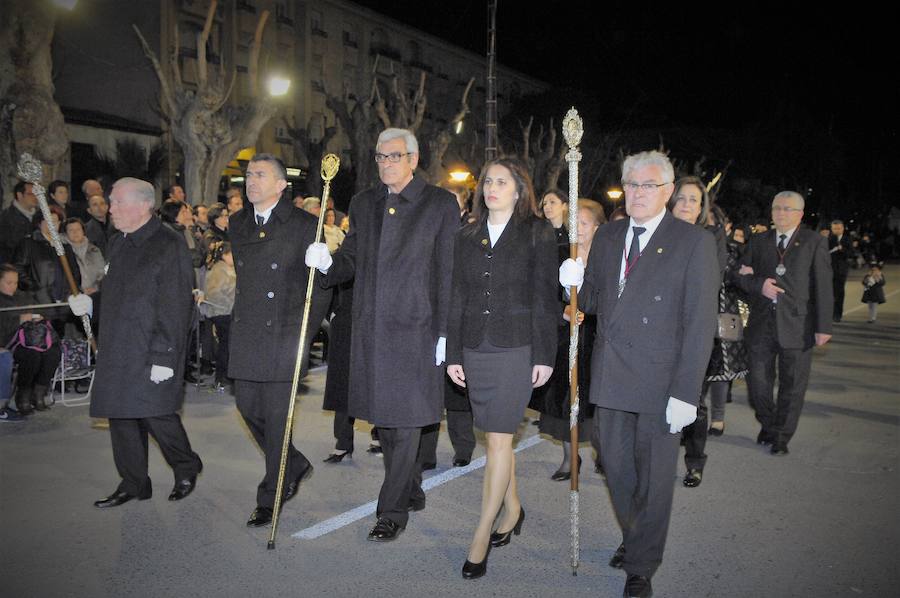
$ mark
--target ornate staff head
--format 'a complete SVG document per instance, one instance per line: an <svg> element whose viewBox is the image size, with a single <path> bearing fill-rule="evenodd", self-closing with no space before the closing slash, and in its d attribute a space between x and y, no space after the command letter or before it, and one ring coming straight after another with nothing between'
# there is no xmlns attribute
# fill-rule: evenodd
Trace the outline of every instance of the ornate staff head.
<svg viewBox="0 0 900 598"><path fill-rule="evenodd" d="M65 252L56 227L53 222L50 209L46 199L45 189L41 183L43 171L41 162L26 152L21 155L17 165L18 175L22 180L32 185L32 190L38 200L39 207L43 216L47 223L52 245L59 256L64 256Z"/></svg>

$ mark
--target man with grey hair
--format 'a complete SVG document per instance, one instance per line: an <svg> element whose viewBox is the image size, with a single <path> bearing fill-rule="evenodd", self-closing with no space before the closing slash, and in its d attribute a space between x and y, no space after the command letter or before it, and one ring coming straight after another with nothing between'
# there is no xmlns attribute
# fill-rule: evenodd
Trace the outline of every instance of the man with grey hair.
<svg viewBox="0 0 900 598"><path fill-rule="evenodd" d="M789 443L797 428L811 369L813 347L823 345L831 339L833 308L832 273L827 240L813 231L802 227L804 198L796 192L784 191L774 196L771 212L774 229L751 237L742 259L742 268L735 282L750 296L750 316L745 334L749 358L748 390L750 403L761 426L756 443L769 446L772 455L787 455ZM774 398L774 384L777 376L779 383L777 404Z"/></svg>
<svg viewBox="0 0 900 598"><path fill-rule="evenodd" d="M706 230L674 218L665 206L674 189L673 167L665 155L651 150L630 156L624 161L622 181L628 218L610 223L596 231L587 271L579 261L566 260L560 268L560 283L566 288L579 287L579 308L587 313L601 314L591 361L590 401L598 407L594 421L610 495L624 539L608 564L628 572L624 596L652 596L651 579L662 559L670 518L681 428L695 421L701 386L711 351L716 327L717 295L720 280L714 236Z"/></svg>
<svg viewBox="0 0 900 598"><path fill-rule="evenodd" d="M155 193L151 183L133 178L122 178L114 184L110 197L112 218L121 233L109 241L107 270L101 300L103 327L91 399L90 416L97 418L108 418L115 465L122 480L114 493L94 503L97 508L116 507L135 498L142 500L152 497L152 487L148 472L148 434L155 438L167 463L174 469L175 485L168 497L170 501L180 500L192 492L202 467L201 459L192 449L178 412L182 405L184 394L183 372L192 310L193 269L187 247L179 235L153 215ZM78 316L91 311L91 300L84 294L69 298L71 309Z"/></svg>
<svg viewBox="0 0 900 598"><path fill-rule="evenodd" d="M377 427L384 457L385 477L378 499L377 520L367 539L374 541L392 541L408 524L408 511L425 508L425 495L421 487L422 469L417 457L422 427L440 422L443 397L445 347L450 298L454 238L459 220L457 204L451 193L428 184L414 173L419 159L417 138L408 130L388 128L379 135L374 157L382 184L354 196L350 210L350 232L332 258L325 243L309 245L305 262L325 273L324 284L332 286L354 279L349 390L349 416L369 421Z"/></svg>

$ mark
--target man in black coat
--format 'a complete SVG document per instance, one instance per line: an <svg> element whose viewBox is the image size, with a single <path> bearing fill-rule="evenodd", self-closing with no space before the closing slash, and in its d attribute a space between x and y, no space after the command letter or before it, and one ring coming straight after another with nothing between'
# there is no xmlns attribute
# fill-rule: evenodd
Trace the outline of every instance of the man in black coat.
<svg viewBox="0 0 900 598"><path fill-rule="evenodd" d="M333 286L355 277L353 302L349 400L350 415L370 422L377 427L385 462L385 479L378 498L377 521L368 538L373 541L392 541L407 524L409 510L419 510L426 506L417 455L422 427L440 422L443 394L443 368L446 346L446 329L449 310L454 235L458 228L459 214L453 195L413 175L419 159L417 139L408 130L387 129L379 135L375 156L382 184L353 197L350 208L350 231L333 260L323 242L307 249L306 263L326 273L324 284Z"/></svg>
<svg viewBox="0 0 900 598"><path fill-rule="evenodd" d="M671 511L681 428L696 420L697 407L716 328L717 294L720 279L714 236L702 228L676 219L664 207L673 190L674 169L665 155L654 151L628 156L623 165L623 183L629 219L612 222L596 231L586 274L583 266L568 258L560 268L560 281L565 288L583 283L578 296L580 310L597 314L597 329L592 357L590 401L597 406L594 419L610 495L624 539L609 564L628 572L624 596L651 596L651 579L662 560Z"/></svg>
<svg viewBox="0 0 900 598"><path fill-rule="evenodd" d="M14 201L0 215L0 263L11 263L17 248L21 241L33 233L35 217L37 211L38 201L32 190L32 184L19 181L14 188Z"/></svg>
<svg viewBox="0 0 900 598"><path fill-rule="evenodd" d="M833 296L834 300L833 311L833 322L840 322L842 318L845 291L845 287L849 271L849 263L852 258L853 252L852 244L849 236L845 234L845 226L841 220L833 220L830 226L831 232L828 239L828 247L831 259L831 264L833 276Z"/></svg>
<svg viewBox="0 0 900 598"><path fill-rule="evenodd" d="M294 207L282 194L287 185L285 167L278 158L270 154L257 154L249 163L245 174L247 194L253 209L244 209L230 217L229 230L237 279L230 331L229 377L233 379L237 408L265 457L265 474L258 486L255 509L246 524L252 528L269 524L273 516L281 454L297 354L309 271L304 264L304 249L315 240L317 218ZM289 442L282 502L286 502L295 496L301 482L312 473L312 464ZM326 314L332 293L315 284L304 355Z"/></svg>
<svg viewBox="0 0 900 598"><path fill-rule="evenodd" d="M750 296L750 316L745 334L750 370L747 378L749 399L762 428L756 441L760 444L771 444L771 453L777 455L788 454L788 443L796 431L810 374L813 347L824 345L831 338L833 309L832 274L826 240L818 234L801 226L805 201L799 193L784 191L776 195L772 204L774 230L752 236L742 259L741 275L734 281ZM777 405L774 399L773 389L776 377L776 364L779 387Z"/></svg>
<svg viewBox="0 0 900 598"><path fill-rule="evenodd" d="M148 472L148 433L156 439L166 461L174 470L175 484L168 500L180 500L192 492L202 467L201 459L192 449L178 413L184 397L183 371L192 310L193 271L187 249L181 238L152 214L156 195L151 183L133 178L123 178L116 182L111 193L112 215L121 234L111 239L101 307L104 315L104 333L98 354L90 411L92 417L109 419L114 460L122 482L113 494L94 503L97 508L115 507L136 498L143 500L151 497L152 487ZM73 312L79 316L89 311L91 300L84 294L69 298Z"/></svg>

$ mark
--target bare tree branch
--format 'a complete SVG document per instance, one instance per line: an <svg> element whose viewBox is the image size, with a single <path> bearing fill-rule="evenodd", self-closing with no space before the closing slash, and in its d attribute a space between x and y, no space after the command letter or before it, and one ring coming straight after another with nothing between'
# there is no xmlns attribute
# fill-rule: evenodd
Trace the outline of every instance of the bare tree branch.
<svg viewBox="0 0 900 598"><path fill-rule="evenodd" d="M169 118L173 118L177 112L175 100L160 64L155 54L151 49L137 26L133 24L132 26L138 37L141 43L144 53L151 62L159 80L161 88L162 104L164 111Z"/></svg>
<svg viewBox="0 0 900 598"><path fill-rule="evenodd" d="M248 72L250 83L250 93L251 97L257 97L258 93L258 65L263 33L267 20L270 14L268 10L264 10L260 16L255 33L250 52L250 59L248 67Z"/></svg>
<svg viewBox="0 0 900 598"><path fill-rule="evenodd" d="M208 80L207 61L207 56L206 49L218 0L211 0L202 31L198 34L197 43L198 82L198 88L202 90L206 88Z"/></svg>

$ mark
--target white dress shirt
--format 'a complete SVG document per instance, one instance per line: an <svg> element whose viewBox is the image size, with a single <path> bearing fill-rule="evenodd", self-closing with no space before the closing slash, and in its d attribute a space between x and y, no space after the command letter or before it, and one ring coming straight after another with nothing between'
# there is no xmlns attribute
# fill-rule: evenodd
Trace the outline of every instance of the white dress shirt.
<svg viewBox="0 0 900 598"><path fill-rule="evenodd" d="M621 263L619 280L621 285L624 281L627 262L626 259L627 252L630 247L634 233L633 226L643 226L646 230L638 236L639 250L643 252L665 215L666 212L665 207L660 213L644 223L639 225L631 217L629 220L629 226L626 234Z"/></svg>

